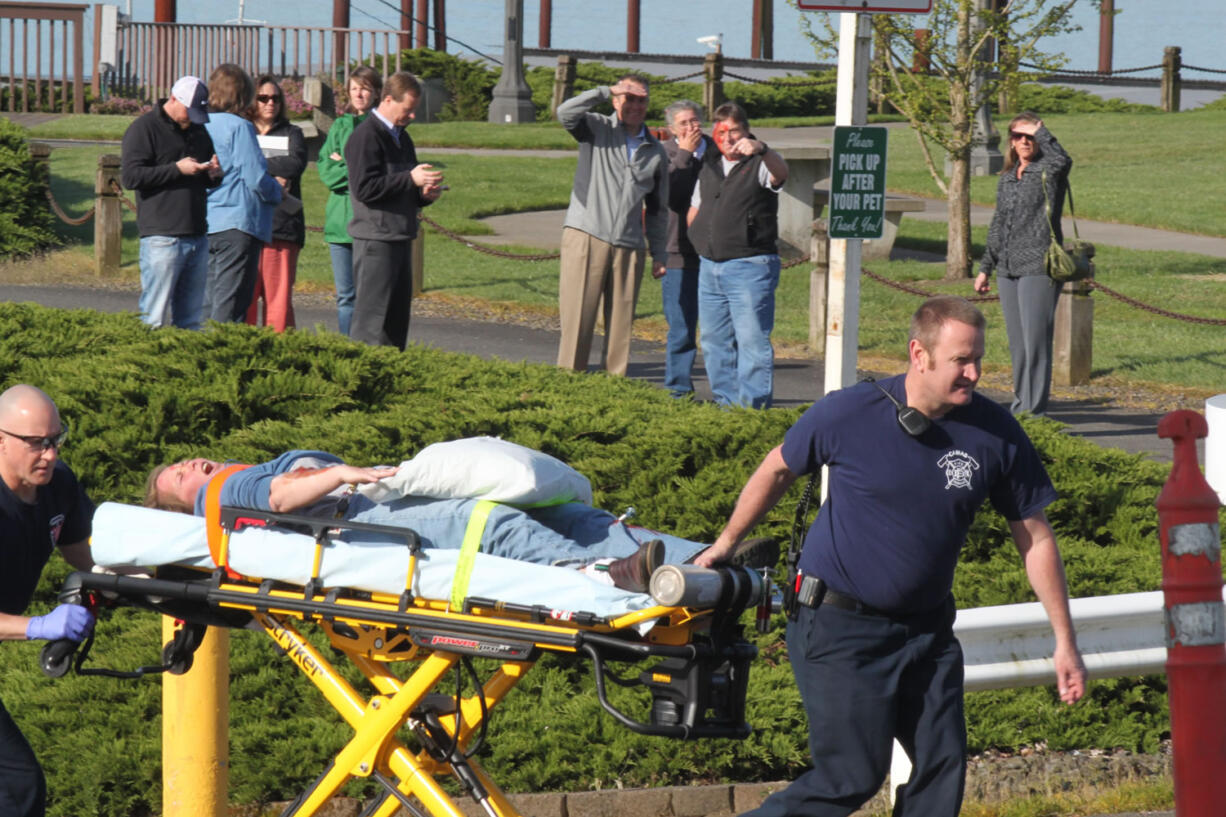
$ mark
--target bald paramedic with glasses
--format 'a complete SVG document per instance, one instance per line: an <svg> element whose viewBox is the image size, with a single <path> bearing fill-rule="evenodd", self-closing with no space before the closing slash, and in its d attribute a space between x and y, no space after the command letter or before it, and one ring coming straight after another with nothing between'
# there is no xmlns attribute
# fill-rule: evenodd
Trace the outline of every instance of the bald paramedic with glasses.
<svg viewBox="0 0 1226 817"><path fill-rule="evenodd" d="M46 615L30 617L23 616L54 546L58 546L65 559L77 569L89 571L93 566L88 544L94 507L68 466L59 460L59 451L68 434L53 401L39 389L21 383L0 394L0 634L0 640L68 639L79 641L93 628L93 617L84 607L73 604L60 605ZM43 817L47 789L43 772L30 746L5 707L0 702L0 814L15 817Z"/></svg>

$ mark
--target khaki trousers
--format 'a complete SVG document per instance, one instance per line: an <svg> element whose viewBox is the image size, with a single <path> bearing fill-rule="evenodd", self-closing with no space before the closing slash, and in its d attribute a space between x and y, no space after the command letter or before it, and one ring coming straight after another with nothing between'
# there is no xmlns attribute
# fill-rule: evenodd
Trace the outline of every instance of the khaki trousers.
<svg viewBox="0 0 1226 817"><path fill-rule="evenodd" d="M634 311L644 270L645 251L613 246L579 230L567 227L563 231L560 262L559 301L561 332L557 366L580 371L587 369L598 309L603 301L603 315L605 327L604 366L610 374L626 375Z"/></svg>

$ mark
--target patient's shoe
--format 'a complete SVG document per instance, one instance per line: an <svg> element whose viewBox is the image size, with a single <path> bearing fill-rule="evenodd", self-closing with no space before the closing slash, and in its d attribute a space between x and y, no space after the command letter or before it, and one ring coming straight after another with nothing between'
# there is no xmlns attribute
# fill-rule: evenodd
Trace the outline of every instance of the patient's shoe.
<svg viewBox="0 0 1226 817"><path fill-rule="evenodd" d="M652 573L662 565L664 556L664 543L657 538L641 544L635 554L612 561L607 567L608 575L616 587L632 592L643 593L647 592Z"/></svg>

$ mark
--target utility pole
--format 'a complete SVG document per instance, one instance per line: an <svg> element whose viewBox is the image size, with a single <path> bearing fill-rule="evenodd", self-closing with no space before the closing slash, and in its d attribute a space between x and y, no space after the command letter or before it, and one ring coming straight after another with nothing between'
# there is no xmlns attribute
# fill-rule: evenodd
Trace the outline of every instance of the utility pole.
<svg viewBox="0 0 1226 817"><path fill-rule="evenodd" d="M1113 38L1115 10L1114 5L1114 0L1101 0L1100 13L1099 47L1097 72L1108 73L1112 72L1113 54Z"/></svg>

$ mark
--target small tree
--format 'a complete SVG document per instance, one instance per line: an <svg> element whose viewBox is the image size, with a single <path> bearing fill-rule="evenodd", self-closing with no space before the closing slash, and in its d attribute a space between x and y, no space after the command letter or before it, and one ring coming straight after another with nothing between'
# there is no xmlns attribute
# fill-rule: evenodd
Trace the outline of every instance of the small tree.
<svg viewBox="0 0 1226 817"><path fill-rule="evenodd" d="M1015 90L1021 64L1033 65L1040 74L1052 71L1066 63L1065 55L1044 53L1037 47L1043 38L1079 29L1069 15L1077 0L934 0L931 13L924 19L927 35L917 35L915 15L872 15L875 54L870 70L874 85L882 97L907 118L919 142L926 165L937 187L946 195L949 209L946 279L962 278L971 275L970 196L970 154L976 138L974 119L977 110L1002 91ZM827 14L816 27L806 15L806 32L822 56L837 53L837 32ZM934 144L950 157L950 171L948 179L932 154ZM1089 0L1097 7L1100 0Z"/></svg>

